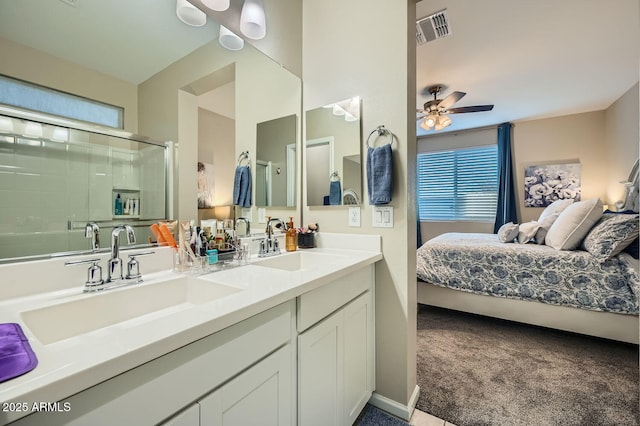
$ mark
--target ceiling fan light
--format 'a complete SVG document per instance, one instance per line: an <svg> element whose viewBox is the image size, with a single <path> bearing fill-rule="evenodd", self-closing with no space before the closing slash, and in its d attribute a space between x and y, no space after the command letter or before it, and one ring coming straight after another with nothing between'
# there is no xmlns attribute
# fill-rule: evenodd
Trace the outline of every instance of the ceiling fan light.
<svg viewBox="0 0 640 426"><path fill-rule="evenodd" d="M230 4L230 0L201 0L204 5L208 8L215 11L225 11L229 8Z"/></svg>
<svg viewBox="0 0 640 426"><path fill-rule="evenodd" d="M437 121L437 117L432 114L431 114L427 116L424 121L425 126L429 129L433 128L436 125Z"/></svg>
<svg viewBox="0 0 640 426"><path fill-rule="evenodd" d="M422 129L427 130L432 130L436 123L436 119L437 118L432 115L428 115L430 116L425 117L425 119L421 121L420 126Z"/></svg>
<svg viewBox="0 0 640 426"><path fill-rule="evenodd" d="M240 28L242 33L247 37L256 40L264 38L266 34L266 18L262 0L245 0L242 8L240 20Z"/></svg>
<svg viewBox="0 0 640 426"><path fill-rule="evenodd" d="M177 0L176 7L176 14L179 19L184 23L191 26L198 27L205 25L207 20L207 15L203 12L194 6L186 0Z"/></svg>
<svg viewBox="0 0 640 426"><path fill-rule="evenodd" d="M451 120L449 117L445 116L439 116L437 121L435 125L435 130L441 130L451 125Z"/></svg>
<svg viewBox="0 0 640 426"><path fill-rule="evenodd" d="M236 51L241 50L244 46L244 40L228 29L220 24L219 41L220 45L227 49L232 51Z"/></svg>

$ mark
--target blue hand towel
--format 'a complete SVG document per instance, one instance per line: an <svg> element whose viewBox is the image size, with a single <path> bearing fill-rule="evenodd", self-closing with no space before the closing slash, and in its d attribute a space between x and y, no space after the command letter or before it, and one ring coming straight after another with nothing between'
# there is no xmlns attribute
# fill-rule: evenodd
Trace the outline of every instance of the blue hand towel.
<svg viewBox="0 0 640 426"><path fill-rule="evenodd" d="M339 180L335 180L330 182L329 200L329 204L332 205L341 205L341 199L342 195L341 190L341 184Z"/></svg>
<svg viewBox="0 0 640 426"><path fill-rule="evenodd" d="M387 204L392 200L393 182L393 164L391 143L382 146L374 148L369 147L367 153L367 164L366 168L367 174L367 186L370 204L373 205L380 205Z"/></svg>
<svg viewBox="0 0 640 426"><path fill-rule="evenodd" d="M233 193L233 201L234 205L238 205L246 208L251 207L252 201L252 178L249 166L237 166L235 171Z"/></svg>

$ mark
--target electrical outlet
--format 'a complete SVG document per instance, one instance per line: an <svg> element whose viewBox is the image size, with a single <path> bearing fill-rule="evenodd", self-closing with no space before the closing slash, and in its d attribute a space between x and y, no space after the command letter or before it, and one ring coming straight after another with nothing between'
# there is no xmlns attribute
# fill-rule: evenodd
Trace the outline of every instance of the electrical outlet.
<svg viewBox="0 0 640 426"><path fill-rule="evenodd" d="M266 223L266 209L264 208L258 208L258 223Z"/></svg>
<svg viewBox="0 0 640 426"><path fill-rule="evenodd" d="M349 207L349 226L352 227L360 227L361 225L361 211L360 207Z"/></svg>
<svg viewBox="0 0 640 426"><path fill-rule="evenodd" d="M384 227L393 228L393 207L377 207L377 206L373 208L372 227Z"/></svg>
<svg viewBox="0 0 640 426"><path fill-rule="evenodd" d="M241 217L247 218L246 219L250 222L254 221L253 220L252 215L252 209L250 208L242 208L241 213Z"/></svg>

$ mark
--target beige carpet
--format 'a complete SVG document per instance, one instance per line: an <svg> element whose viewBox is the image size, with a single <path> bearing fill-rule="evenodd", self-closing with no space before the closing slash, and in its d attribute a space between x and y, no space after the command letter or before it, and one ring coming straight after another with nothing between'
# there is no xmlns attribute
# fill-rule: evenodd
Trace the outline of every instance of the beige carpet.
<svg viewBox="0 0 640 426"><path fill-rule="evenodd" d="M460 426L481 425L584 425L638 425L640 413L638 346L592 338L421 305L418 311L418 384L422 392L416 408Z"/></svg>

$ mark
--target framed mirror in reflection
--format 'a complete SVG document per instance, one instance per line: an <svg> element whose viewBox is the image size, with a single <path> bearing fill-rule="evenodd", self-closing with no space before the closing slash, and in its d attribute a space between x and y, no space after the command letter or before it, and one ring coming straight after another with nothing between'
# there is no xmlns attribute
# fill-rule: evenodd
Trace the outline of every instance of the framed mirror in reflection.
<svg viewBox="0 0 640 426"><path fill-rule="evenodd" d="M361 101L360 97L354 97L311 110L305 112L306 128L304 175L306 179L306 200L308 206L343 205L355 205L361 203L362 195L362 181L361 118Z"/></svg>
<svg viewBox="0 0 640 426"><path fill-rule="evenodd" d="M294 114L257 124L255 180L255 206L260 207L295 207L296 193L296 153L297 131L297 116Z"/></svg>

